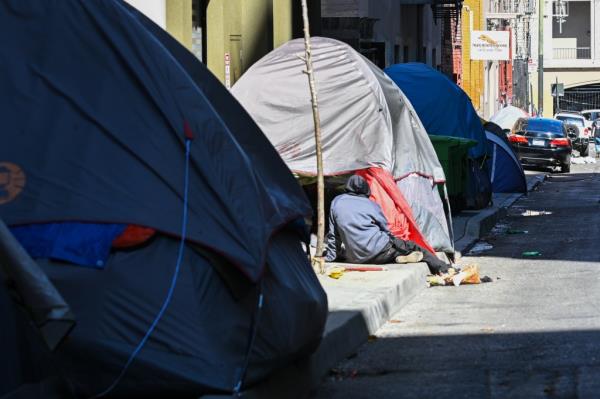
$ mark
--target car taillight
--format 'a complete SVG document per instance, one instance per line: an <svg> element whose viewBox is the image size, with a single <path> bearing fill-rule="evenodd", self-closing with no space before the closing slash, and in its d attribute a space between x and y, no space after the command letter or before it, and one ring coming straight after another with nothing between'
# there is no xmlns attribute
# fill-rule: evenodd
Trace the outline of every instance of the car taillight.
<svg viewBox="0 0 600 399"><path fill-rule="evenodd" d="M566 138L557 138L552 140L551 141L550 143L551 147L569 147L571 146L571 142Z"/></svg>
<svg viewBox="0 0 600 399"><path fill-rule="evenodd" d="M510 135L508 137L509 142L514 143L520 143L527 144L528 142L527 138L525 136L514 134Z"/></svg>

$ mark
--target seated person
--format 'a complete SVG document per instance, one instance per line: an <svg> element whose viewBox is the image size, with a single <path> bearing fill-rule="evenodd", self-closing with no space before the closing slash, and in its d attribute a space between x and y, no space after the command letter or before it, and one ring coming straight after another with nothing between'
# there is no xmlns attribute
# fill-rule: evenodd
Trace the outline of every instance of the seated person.
<svg viewBox="0 0 600 399"><path fill-rule="evenodd" d="M354 175L349 178L345 188L345 193L336 197L331 204L329 223L329 229L326 242L325 261L332 262L340 258L347 262L360 264L369 263L375 264L398 263L416 263L422 260L428 264L431 273L436 274L448 272L449 266L432 254L413 242L400 240L393 236L389 230L387 221L379 205L369 199L370 189L367 182L360 176Z"/></svg>

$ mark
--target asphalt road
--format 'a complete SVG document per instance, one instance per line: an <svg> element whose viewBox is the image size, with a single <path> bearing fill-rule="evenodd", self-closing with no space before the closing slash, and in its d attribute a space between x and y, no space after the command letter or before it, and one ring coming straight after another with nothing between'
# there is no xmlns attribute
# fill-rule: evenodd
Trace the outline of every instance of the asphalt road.
<svg viewBox="0 0 600 399"><path fill-rule="evenodd" d="M313 398L600 398L600 173L600 164L573 165L571 174L554 174L535 191L515 204L493 234L486 239L495 248L477 256L464 256L462 264L478 263L482 274L494 278L492 283L470 286L429 288L389 321L357 354L338 365L325 379ZM524 251L539 251L541 256L534 258L522 257ZM505 229L526 230L528 234L506 234Z"/></svg>

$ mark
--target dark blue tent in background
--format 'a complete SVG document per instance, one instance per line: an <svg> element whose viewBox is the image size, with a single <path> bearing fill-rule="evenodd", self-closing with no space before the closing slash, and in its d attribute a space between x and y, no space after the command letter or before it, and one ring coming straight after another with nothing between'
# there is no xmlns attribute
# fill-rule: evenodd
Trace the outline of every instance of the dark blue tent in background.
<svg viewBox="0 0 600 399"><path fill-rule="evenodd" d="M492 184L492 191L496 193L527 193L527 184L523 168L516 155L510 145L504 133L500 130L499 134L486 130L486 135L488 142L488 156L487 160L489 177Z"/></svg>
<svg viewBox="0 0 600 399"><path fill-rule="evenodd" d="M73 230L83 223L105 234L107 226L139 226L154 232L153 236L129 249L112 248L100 268L83 267L50 255L35 259L72 309L78 323L54 353L45 353L28 321L10 299L4 285L0 285L1 365L13 367L12 372L0 374L0 396L50 397L51 391L38 389L59 386L75 396L162 397L196 397L208 393L228 393L243 380L243 388L257 383L291 362L312 353L321 338L327 312L326 297L300 244L305 237L302 221L311 214L310 204L289 170L251 118L215 77L177 42L121 0L88 1L84 0L44 1L0 0L0 116L3 124L0 151L0 218L15 231L32 226L42 228L47 249L71 249L77 234L48 234ZM9 273L0 271L1 279L11 279Z"/></svg>
<svg viewBox="0 0 600 399"><path fill-rule="evenodd" d="M483 127L470 99L462 89L443 74L423 63L408 63L393 65L385 69L385 73L395 82L409 99L420 118L428 134L437 135L459 137L475 140L479 143L470 149L469 155L473 158L478 158L486 154L486 140Z"/></svg>

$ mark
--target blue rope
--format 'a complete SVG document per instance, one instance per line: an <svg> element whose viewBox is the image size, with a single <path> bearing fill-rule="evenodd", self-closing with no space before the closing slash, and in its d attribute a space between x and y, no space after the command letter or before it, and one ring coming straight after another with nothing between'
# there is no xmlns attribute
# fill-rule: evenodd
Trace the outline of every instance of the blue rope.
<svg viewBox="0 0 600 399"><path fill-rule="evenodd" d="M107 389L93 397L93 399L103 397L112 391L118 384L124 376L128 369L142 349L164 314L172 298L176 284L182 261L184 252L187 229L188 215L188 203L189 181L190 147L191 143L191 139L186 139L185 169L184 184L184 193L183 210L181 234L180 243L177 260L170 287L164 302L160 310L144 336L130 356L117 378Z"/></svg>
<svg viewBox="0 0 600 399"><path fill-rule="evenodd" d="M251 328L251 332L247 350L244 361L239 373L239 377L233 389L233 397L237 398L241 397L241 392L246 374L249 364L250 358L255 342L257 334L260 321L261 312L263 307L264 297L262 291L262 282L259 282L257 304L256 314Z"/></svg>

